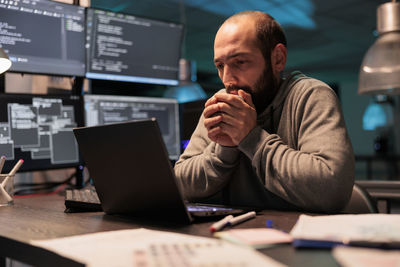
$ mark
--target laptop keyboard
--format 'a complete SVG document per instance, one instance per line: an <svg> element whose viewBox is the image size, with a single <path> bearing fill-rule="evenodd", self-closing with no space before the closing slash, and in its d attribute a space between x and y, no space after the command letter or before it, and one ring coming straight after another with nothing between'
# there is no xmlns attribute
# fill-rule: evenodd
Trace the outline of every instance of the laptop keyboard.
<svg viewBox="0 0 400 267"><path fill-rule="evenodd" d="M189 212L204 211L218 211L216 210L228 211L232 210L232 208L224 207L219 207L211 206L196 204L188 204L186 205Z"/></svg>
<svg viewBox="0 0 400 267"><path fill-rule="evenodd" d="M101 211L102 209L100 201L97 194L95 190L91 189L67 189L65 192L65 200L66 212L90 211Z"/></svg>

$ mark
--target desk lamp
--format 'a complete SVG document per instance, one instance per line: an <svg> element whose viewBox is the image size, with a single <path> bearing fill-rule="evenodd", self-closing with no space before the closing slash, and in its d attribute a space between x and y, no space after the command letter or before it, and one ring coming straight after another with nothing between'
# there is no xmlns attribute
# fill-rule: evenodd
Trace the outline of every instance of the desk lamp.
<svg viewBox="0 0 400 267"><path fill-rule="evenodd" d="M177 86L169 87L165 92L163 97L169 97L177 99L179 103L189 102L207 98L207 96L202 87L197 83L196 66L195 62L185 59L181 58L179 62L179 85Z"/></svg>
<svg viewBox="0 0 400 267"><path fill-rule="evenodd" d="M378 38L368 50L364 58L360 68L359 77L358 94L366 94L377 95L374 97L379 97L379 95L396 95L400 94L400 3L395 0L379 5L377 9L377 28ZM367 115L370 105L364 115L364 119L371 121L372 117ZM385 121L381 120L382 126L387 127L391 125ZM375 145L381 145L377 143L376 138L374 145L375 152L377 151ZM380 140L379 135L377 140ZM388 134L383 135L387 137Z"/></svg>
<svg viewBox="0 0 400 267"><path fill-rule="evenodd" d="M10 68L12 63L11 62L8 56L1 47L0 50L0 74L6 71Z"/></svg>
<svg viewBox="0 0 400 267"><path fill-rule="evenodd" d="M358 94L384 94L395 95L400 94L400 3L394 1L382 4L377 9L377 30L379 37L369 49L364 57L362 64L360 68Z"/></svg>

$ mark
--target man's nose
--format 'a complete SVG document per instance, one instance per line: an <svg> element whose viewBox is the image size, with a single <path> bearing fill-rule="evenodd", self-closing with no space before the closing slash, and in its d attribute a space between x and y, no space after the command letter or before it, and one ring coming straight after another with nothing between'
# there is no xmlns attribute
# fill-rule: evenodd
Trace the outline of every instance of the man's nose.
<svg viewBox="0 0 400 267"><path fill-rule="evenodd" d="M225 67L224 70L222 82L223 82L225 86L231 85L236 85L238 81L236 76L234 72L229 67Z"/></svg>

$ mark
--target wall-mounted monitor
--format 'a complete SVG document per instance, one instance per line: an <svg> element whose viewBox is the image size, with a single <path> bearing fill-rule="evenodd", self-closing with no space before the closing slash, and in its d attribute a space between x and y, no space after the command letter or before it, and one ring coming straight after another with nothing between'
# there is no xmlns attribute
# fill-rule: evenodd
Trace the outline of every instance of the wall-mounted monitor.
<svg viewBox="0 0 400 267"><path fill-rule="evenodd" d="M170 85L178 85L178 80L179 60L181 53L181 49L183 29L183 25L174 23L138 17L137 16L89 8L87 11L87 35L86 39L87 70L86 77L92 79L99 79L143 83Z"/></svg>
<svg viewBox="0 0 400 267"><path fill-rule="evenodd" d="M9 56L12 62L11 71L15 72L39 74L46 74L64 76L85 76L85 10L83 7L44 0L32 0L20 1L0 1L0 46Z"/></svg>
<svg viewBox="0 0 400 267"><path fill-rule="evenodd" d="M177 160L180 154L180 138L179 115L179 106L177 100L167 98L145 97L122 96L100 95L89 95L84 95L85 123L86 126L93 126L135 120L140 120L155 117L158 123L171 160Z"/></svg>
<svg viewBox="0 0 400 267"><path fill-rule="evenodd" d="M60 168L75 167L81 164L78 148L72 130L75 127L83 126L83 109L82 98L78 96L63 96L12 94L0 94L0 156L4 155L6 159L4 171L9 171L19 159L23 159L24 163L20 170L23 171L42 170Z"/></svg>

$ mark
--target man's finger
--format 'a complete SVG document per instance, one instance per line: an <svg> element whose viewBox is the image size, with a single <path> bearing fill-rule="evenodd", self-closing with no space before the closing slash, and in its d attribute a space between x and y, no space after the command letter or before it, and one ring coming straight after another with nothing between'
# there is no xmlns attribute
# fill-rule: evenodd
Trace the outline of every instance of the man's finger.
<svg viewBox="0 0 400 267"><path fill-rule="evenodd" d="M240 96L231 94L223 93L219 93L214 96L217 101L217 102L221 102L226 103L233 106L238 108L243 106L243 100Z"/></svg>
<svg viewBox="0 0 400 267"><path fill-rule="evenodd" d="M214 96L210 98L206 101L205 106L206 107L207 107L213 104L217 103L217 101L215 97Z"/></svg>
<svg viewBox="0 0 400 267"><path fill-rule="evenodd" d="M204 120L204 124L205 128L209 130L217 125L221 122L222 118L221 116L217 116L209 118L208 118Z"/></svg>
<svg viewBox="0 0 400 267"><path fill-rule="evenodd" d="M244 101L245 102L249 105L253 107L254 107L254 104L252 100L252 96L250 94L243 90L239 90L238 93L238 94Z"/></svg>
<svg viewBox="0 0 400 267"><path fill-rule="evenodd" d="M205 118L208 118L213 116L213 114L219 111L220 111L218 104L214 104L209 106L208 106L204 109L203 114Z"/></svg>
<svg viewBox="0 0 400 267"><path fill-rule="evenodd" d="M232 116L229 114L225 113L221 113L220 116L220 121L226 124L231 125L233 126L238 125L238 121L237 117Z"/></svg>

